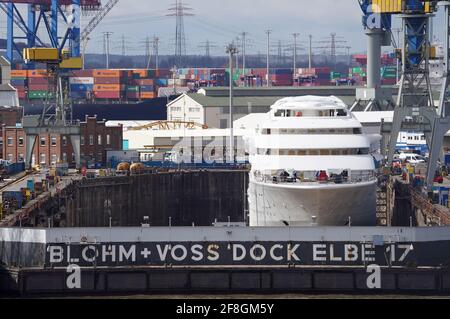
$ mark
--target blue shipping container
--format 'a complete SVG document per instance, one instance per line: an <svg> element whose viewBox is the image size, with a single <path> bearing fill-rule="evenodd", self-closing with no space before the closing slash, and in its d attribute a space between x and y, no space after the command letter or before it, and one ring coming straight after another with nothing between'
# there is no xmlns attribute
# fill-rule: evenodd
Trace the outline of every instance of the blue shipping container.
<svg viewBox="0 0 450 319"><path fill-rule="evenodd" d="M168 86L168 80L166 79L155 79L155 84L159 86Z"/></svg>
<svg viewBox="0 0 450 319"><path fill-rule="evenodd" d="M87 92L77 92L74 91L70 92L70 97L74 99L85 99L87 96Z"/></svg>
<svg viewBox="0 0 450 319"><path fill-rule="evenodd" d="M26 86L27 80L23 80L11 79L11 85L14 86Z"/></svg>
<svg viewBox="0 0 450 319"><path fill-rule="evenodd" d="M93 84L71 84L70 86L70 90L73 92L81 92L92 91L94 86Z"/></svg>
<svg viewBox="0 0 450 319"><path fill-rule="evenodd" d="M149 85L145 86L140 86L140 91L143 92L152 92L154 91L154 87Z"/></svg>

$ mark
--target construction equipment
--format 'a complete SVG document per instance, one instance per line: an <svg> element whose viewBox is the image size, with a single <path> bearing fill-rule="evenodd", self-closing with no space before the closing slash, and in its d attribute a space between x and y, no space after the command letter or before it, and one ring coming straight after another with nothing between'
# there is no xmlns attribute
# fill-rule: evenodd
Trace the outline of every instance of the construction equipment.
<svg viewBox="0 0 450 319"><path fill-rule="evenodd" d="M14 24L24 33L28 48L39 47L49 47L58 48L61 53L67 42L69 45L70 56L79 58L81 56L80 47L80 17L82 11L87 11L98 10L101 5L100 0L0 0L0 8L7 14L7 52L6 57L13 64L15 50L22 58L22 53L15 40L22 38L15 35ZM44 24L48 36L48 40L37 36L41 23ZM65 24L66 30L63 37L59 37L58 29L61 19ZM27 19L24 19L22 15L23 10L19 10L18 5L27 5ZM32 68L35 66L31 63L27 68Z"/></svg>
<svg viewBox="0 0 450 319"><path fill-rule="evenodd" d="M48 92L44 107L41 115L24 116L22 125L26 135L26 145L25 164L27 169L31 167L31 162L32 152L38 136L42 133L52 133L70 136L76 159L77 167L80 163L80 128L79 123L72 123L67 120L70 109L65 103L64 98L62 69L68 65L74 66L80 69L82 62L81 58L71 57L68 51L64 50L61 51L57 48L27 48L22 51L26 62L39 63L45 63L47 67L48 85Z"/></svg>
<svg viewBox="0 0 450 319"><path fill-rule="evenodd" d="M392 125L383 122L381 130L383 135L382 152L387 154L387 162L392 162L399 132L404 130L424 133L430 150L430 158L428 164L426 185L429 189L433 184L435 170L441 149L444 135L450 128L450 110L446 111L449 104L447 93L449 81L448 77L450 73L448 69L449 55L450 18L449 13L450 1L389 0L360 0L359 2L365 14L364 22L367 26L373 25L375 29L380 29L390 30L390 20L393 15L397 15L402 19L403 29L403 42L401 51L402 76ZM446 78L442 86L439 109L437 113L433 100L429 74L429 61L432 51L430 44L430 20L438 9L438 4L445 7L446 61L447 72L444 72ZM368 78L376 79L379 72L375 64L368 61Z"/></svg>
<svg viewBox="0 0 450 319"><path fill-rule="evenodd" d="M83 30L81 34L80 38L82 45L83 55L84 57L85 50L87 46L87 42L89 41L89 37L90 33L94 30L103 19L113 8L119 1L120 0L109 0L109 2L90 20L88 24Z"/></svg>

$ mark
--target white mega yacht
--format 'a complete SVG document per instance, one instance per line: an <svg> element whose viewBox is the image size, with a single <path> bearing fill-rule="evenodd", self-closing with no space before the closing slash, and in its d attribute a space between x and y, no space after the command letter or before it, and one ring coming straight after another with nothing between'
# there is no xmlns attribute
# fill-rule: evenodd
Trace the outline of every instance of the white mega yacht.
<svg viewBox="0 0 450 319"><path fill-rule="evenodd" d="M246 138L251 168L248 194L249 202L250 226L278 226L282 225L299 226L342 226L350 224L355 226L376 225L376 184L375 163L371 147L381 140L379 135L362 135L362 125L349 111L344 102L335 97L302 96L285 98L278 101L273 105L265 120L261 121L253 136Z"/></svg>

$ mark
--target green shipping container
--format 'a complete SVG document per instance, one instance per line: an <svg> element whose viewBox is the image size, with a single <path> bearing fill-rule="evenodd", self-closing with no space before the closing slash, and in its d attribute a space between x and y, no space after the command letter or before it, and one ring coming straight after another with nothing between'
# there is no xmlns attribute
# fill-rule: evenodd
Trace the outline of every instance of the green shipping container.
<svg viewBox="0 0 450 319"><path fill-rule="evenodd" d="M331 80L338 79L342 77L342 74L338 72L331 72L330 75Z"/></svg>
<svg viewBox="0 0 450 319"><path fill-rule="evenodd" d="M139 86L127 86L127 87L126 91L129 92L139 92Z"/></svg>
<svg viewBox="0 0 450 319"><path fill-rule="evenodd" d="M45 99L47 97L48 93L47 91L29 91L28 96L29 99ZM49 97L51 98L52 96L50 93Z"/></svg>
<svg viewBox="0 0 450 319"><path fill-rule="evenodd" d="M354 67L356 68L352 68L352 73L360 74L364 72L364 69L361 67Z"/></svg>

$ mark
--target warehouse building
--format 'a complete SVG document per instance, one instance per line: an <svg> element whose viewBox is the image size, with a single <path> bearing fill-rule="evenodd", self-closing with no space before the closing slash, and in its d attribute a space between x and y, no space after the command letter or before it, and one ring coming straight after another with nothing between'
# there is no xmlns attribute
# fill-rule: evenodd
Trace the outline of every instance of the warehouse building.
<svg viewBox="0 0 450 319"><path fill-rule="evenodd" d="M96 116L90 117L87 115L85 121L80 123L81 131L81 165L88 167L102 166L106 166L106 155L107 151L122 150L123 138L123 130L121 125L115 126L107 126L104 121L98 121ZM40 135L37 140L32 157L32 165L50 166L60 162L67 163L71 166L75 166L75 157L69 136L48 133ZM24 161L26 145L25 133L20 123L13 126L3 126L2 131L2 138L4 142L2 147L3 159L15 162L20 162Z"/></svg>

